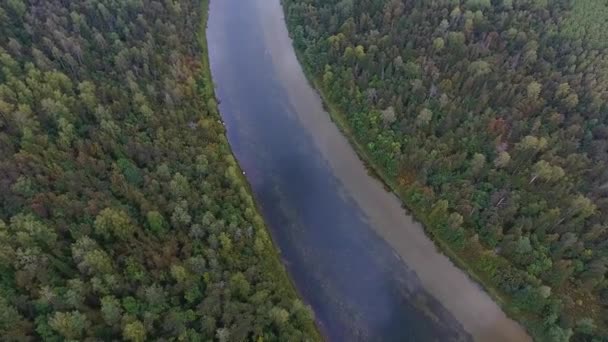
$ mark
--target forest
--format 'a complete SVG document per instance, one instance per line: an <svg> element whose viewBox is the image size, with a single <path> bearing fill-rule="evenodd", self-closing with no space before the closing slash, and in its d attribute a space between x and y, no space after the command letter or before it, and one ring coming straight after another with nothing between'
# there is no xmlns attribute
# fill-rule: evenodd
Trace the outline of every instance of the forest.
<svg viewBox="0 0 608 342"><path fill-rule="evenodd" d="M205 38L207 0L100 0L62 1L7 0L0 2L0 337L4 341L62 340L191 341L318 341L311 310L300 301L285 272L224 135L209 70Z"/></svg>
<svg viewBox="0 0 608 342"><path fill-rule="evenodd" d="M362 155L426 228L430 236L462 267L480 282L511 317L522 323L537 341L608 341L608 38L608 0L283 0L289 29L302 64L324 98L332 116Z"/></svg>

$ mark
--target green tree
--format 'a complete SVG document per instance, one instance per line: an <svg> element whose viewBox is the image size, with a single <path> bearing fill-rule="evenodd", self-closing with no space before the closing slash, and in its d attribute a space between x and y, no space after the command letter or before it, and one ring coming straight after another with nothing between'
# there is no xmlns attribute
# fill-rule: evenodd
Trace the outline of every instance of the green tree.
<svg viewBox="0 0 608 342"><path fill-rule="evenodd" d="M444 39L440 37L433 39L433 46L436 51L442 51L445 45Z"/></svg>
<svg viewBox="0 0 608 342"><path fill-rule="evenodd" d="M271 309L269 314L272 321L279 327L280 327L286 323L289 318L289 313L287 310L275 306Z"/></svg>
<svg viewBox="0 0 608 342"><path fill-rule="evenodd" d="M142 322L135 320L135 321L125 324L122 335L125 340L136 342L142 342L146 340L146 330Z"/></svg>
<svg viewBox="0 0 608 342"><path fill-rule="evenodd" d="M111 237L115 237L121 240L125 240L131 237L136 230L136 228L133 224L128 214L120 209L106 208L98 214L95 220L95 232L107 239Z"/></svg>
<svg viewBox="0 0 608 342"><path fill-rule="evenodd" d="M471 161L471 169L473 173L473 174L477 175L482 171L485 166L486 162L486 158L485 155L479 153L475 153Z"/></svg>
<svg viewBox="0 0 608 342"><path fill-rule="evenodd" d="M576 330L579 332L590 335L593 333L596 328L596 326L592 318L583 318L579 320L578 320L576 324Z"/></svg>
<svg viewBox="0 0 608 342"><path fill-rule="evenodd" d="M156 234L158 234L163 233L166 229L166 223L163 216L157 211L149 211L146 215L146 217L149 229Z"/></svg>
<svg viewBox="0 0 608 342"><path fill-rule="evenodd" d="M420 112L416 119L416 122L418 126L424 126L428 125L431 121L433 117L433 113L428 109L427 108L423 108Z"/></svg>
<svg viewBox="0 0 608 342"><path fill-rule="evenodd" d="M112 296L106 296L101 299L101 313L106 324L113 327L117 325L121 321L122 317L122 309L119 300Z"/></svg>
<svg viewBox="0 0 608 342"><path fill-rule="evenodd" d="M71 312L55 312L49 319L49 325L64 338L69 339L78 339L84 336L87 329L89 328L90 324L86 316L78 311L73 311Z"/></svg>
<svg viewBox="0 0 608 342"><path fill-rule="evenodd" d="M508 152L504 151L503 151L501 152L500 152L494 161L494 163L495 167L499 168L503 168L507 166L510 162L511 161L511 157Z"/></svg>

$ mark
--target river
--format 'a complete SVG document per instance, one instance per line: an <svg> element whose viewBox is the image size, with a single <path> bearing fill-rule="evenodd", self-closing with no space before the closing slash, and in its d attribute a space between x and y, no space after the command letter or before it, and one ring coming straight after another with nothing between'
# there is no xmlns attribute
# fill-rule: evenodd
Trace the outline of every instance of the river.
<svg viewBox="0 0 608 342"><path fill-rule="evenodd" d="M295 55L286 27L280 0L211 0L207 34L212 73L230 144L246 175L286 267L304 301L311 306L322 334L328 341L530 341L529 337L520 325L509 319L484 291L437 249L418 223L408 216L395 196L385 190L382 184L370 175L352 148L324 110L321 99L308 82Z"/></svg>

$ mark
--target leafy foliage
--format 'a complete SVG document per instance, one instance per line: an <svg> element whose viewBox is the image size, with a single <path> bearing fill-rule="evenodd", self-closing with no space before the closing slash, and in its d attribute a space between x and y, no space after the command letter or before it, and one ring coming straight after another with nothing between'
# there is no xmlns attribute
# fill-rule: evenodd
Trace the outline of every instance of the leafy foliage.
<svg viewBox="0 0 608 342"><path fill-rule="evenodd" d="M606 334L608 308L604 300L608 285L608 57L605 43L607 1L532 0L528 1L444 0L422 1L386 0L284 0L292 38L303 62L335 112L384 178L399 194L441 243L449 246L485 284L507 299L507 310L523 320L538 339L552 341Z"/></svg>
<svg viewBox="0 0 608 342"><path fill-rule="evenodd" d="M300 303L283 270L227 144L215 102L207 63L203 27L207 2L192 0L171 1L141 0L34 1L10 0L0 3L0 334L3 340L82 340L86 339L143 341L152 339L200 341L221 338L232 340L296 341L318 339L309 310Z"/></svg>

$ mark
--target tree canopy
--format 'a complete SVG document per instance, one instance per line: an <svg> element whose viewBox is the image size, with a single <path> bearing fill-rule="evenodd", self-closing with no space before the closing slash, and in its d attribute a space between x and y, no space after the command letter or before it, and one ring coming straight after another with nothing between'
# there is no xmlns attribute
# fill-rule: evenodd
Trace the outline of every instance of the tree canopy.
<svg viewBox="0 0 608 342"><path fill-rule="evenodd" d="M45 1L9 0L0 2L0 334L2 340L116 340L139 341L157 340L306 341L318 339L310 310L299 301L285 274L227 143L214 96L204 41L206 1L125 0Z"/></svg>
<svg viewBox="0 0 608 342"><path fill-rule="evenodd" d="M595 337L608 335L608 52L606 44L607 2L603 0L578 1L566 0L440 0L418 1L392 0L284 0L288 24L302 63L338 114L342 116L369 160L434 236L449 246L486 285L496 290L506 302L505 309L514 317L520 319L538 340L590 340Z"/></svg>

